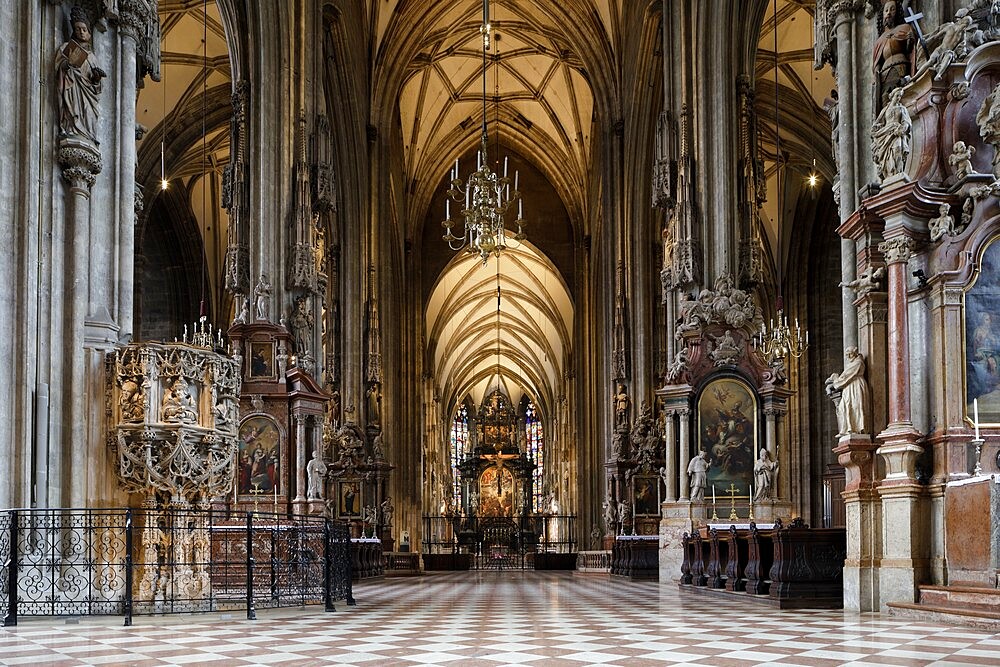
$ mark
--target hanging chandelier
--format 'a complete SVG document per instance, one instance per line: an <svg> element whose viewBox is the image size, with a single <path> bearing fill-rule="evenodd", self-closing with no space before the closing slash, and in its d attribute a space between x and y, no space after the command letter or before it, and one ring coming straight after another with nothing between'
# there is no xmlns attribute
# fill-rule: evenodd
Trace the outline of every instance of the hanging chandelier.
<svg viewBox="0 0 1000 667"><path fill-rule="evenodd" d="M783 310L781 259L782 247L782 211L783 207L782 188L784 158L781 151L780 134L780 119L778 98L779 86L778 80L777 1L774 0L774 77L775 97L774 101L776 156L776 196L777 200L776 215L778 240L776 265L777 269L777 279L776 320L771 319L766 327L762 320L760 331L754 335L752 341L754 349L762 354L770 366L783 366L787 357L800 358L808 347L808 331L801 328L798 319L794 319L794 330Z"/></svg>
<svg viewBox="0 0 1000 667"><path fill-rule="evenodd" d="M517 218L514 222L518 230L512 237L518 242L525 238L522 202L518 186L518 175L515 170L512 190L508 172L507 157L504 158L502 176L490 168L488 154L487 101L486 91L487 79L487 53L490 48L489 0L483 0L483 21L481 30L483 53L482 128L481 146L477 153L477 169L463 182L459 177L459 162L457 158L449 175L450 188L447 192L445 218L442 224L446 231L443 237L453 251L465 250L470 253L479 255L484 265L491 255L499 255L507 246L507 240L505 220L507 214L517 201ZM464 233L458 236L453 233L455 222L451 217L450 206L452 201L461 206L460 217L464 223Z"/></svg>

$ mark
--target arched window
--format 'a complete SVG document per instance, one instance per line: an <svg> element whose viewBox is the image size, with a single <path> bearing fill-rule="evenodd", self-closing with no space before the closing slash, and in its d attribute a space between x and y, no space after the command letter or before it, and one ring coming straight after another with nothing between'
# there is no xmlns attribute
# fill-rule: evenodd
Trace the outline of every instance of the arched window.
<svg viewBox="0 0 1000 667"><path fill-rule="evenodd" d="M525 420L527 456L537 465L532 474L532 508L534 512L539 512L546 508L541 507L544 501L542 483L544 475L544 439L542 422L533 403L529 401L525 409Z"/></svg>
<svg viewBox="0 0 1000 667"><path fill-rule="evenodd" d="M461 507L461 480L459 466L463 459L468 441L469 435L469 426L468 411L465 405L461 405L456 412L453 421L451 431L451 463L453 478L453 507Z"/></svg>

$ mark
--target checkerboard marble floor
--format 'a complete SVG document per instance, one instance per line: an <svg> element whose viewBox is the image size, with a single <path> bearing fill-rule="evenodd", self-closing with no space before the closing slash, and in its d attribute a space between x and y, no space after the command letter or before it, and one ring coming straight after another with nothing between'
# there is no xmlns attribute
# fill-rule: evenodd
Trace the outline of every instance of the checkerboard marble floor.
<svg viewBox="0 0 1000 667"><path fill-rule="evenodd" d="M324 613L321 608L261 611L255 621L209 615L174 617L136 617L133 627L122 627L120 618L86 618L71 624L62 619L23 619L16 628L0 628L0 665L239 665L270 664L433 665L488 665L577 666L592 664L623 665L710 665L716 667L760 665L846 666L889 665L905 666L1000 665L1000 634L871 614L860 615L838 611L784 611L680 594L675 584L625 582L600 575L547 572L440 573L364 583L355 586L356 608L338 604L336 613Z"/></svg>

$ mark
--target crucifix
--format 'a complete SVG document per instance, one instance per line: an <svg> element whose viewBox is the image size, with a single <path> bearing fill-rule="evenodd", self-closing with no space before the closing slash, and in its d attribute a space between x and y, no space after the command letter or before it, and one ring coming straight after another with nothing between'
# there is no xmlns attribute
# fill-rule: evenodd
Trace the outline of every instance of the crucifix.
<svg viewBox="0 0 1000 667"><path fill-rule="evenodd" d="M735 500L736 494L739 490L735 487L735 483L731 483L731 485L728 490L730 494L731 498L731 512L729 516L729 520L732 521L738 520L738 516L736 512L735 505Z"/></svg>
<svg viewBox="0 0 1000 667"><path fill-rule="evenodd" d="M924 36L918 21L925 16L921 12L915 13L911 7L907 7L907 16L904 17L904 21L912 26L917 35L919 41L926 57L930 57L930 53Z"/></svg>
<svg viewBox="0 0 1000 667"><path fill-rule="evenodd" d="M501 449L497 449L496 454L490 455L482 455L481 458L493 462L497 469L497 493L500 494L502 490L502 482L504 465L506 460L518 458L519 454L503 454Z"/></svg>
<svg viewBox="0 0 1000 667"><path fill-rule="evenodd" d="M264 492L259 482L253 482L253 489L249 493L254 496L254 516L256 517L258 513L259 496Z"/></svg>

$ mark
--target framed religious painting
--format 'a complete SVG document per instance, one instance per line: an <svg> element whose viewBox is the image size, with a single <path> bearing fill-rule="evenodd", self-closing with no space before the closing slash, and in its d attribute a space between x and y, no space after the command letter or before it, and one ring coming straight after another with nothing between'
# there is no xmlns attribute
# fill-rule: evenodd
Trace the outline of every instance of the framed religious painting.
<svg viewBox="0 0 1000 667"><path fill-rule="evenodd" d="M982 254L976 279L965 295L965 350L966 412L969 423L973 424L977 407L980 425L1000 425L1000 235L989 242Z"/></svg>
<svg viewBox="0 0 1000 667"><path fill-rule="evenodd" d="M249 353L250 379L275 379L274 350L274 343L269 341L263 342L251 341Z"/></svg>
<svg viewBox="0 0 1000 667"><path fill-rule="evenodd" d="M703 387L697 403L698 423L697 441L700 450L707 453L709 464L705 497L711 497L714 490L718 497L748 497L753 477L753 469L758 447L758 402L756 394L748 384L737 377L727 376L712 380Z"/></svg>
<svg viewBox="0 0 1000 667"><path fill-rule="evenodd" d="M637 475L632 478L634 516L658 516L660 512L660 477L653 475Z"/></svg>
<svg viewBox="0 0 1000 667"><path fill-rule="evenodd" d="M281 434L277 422L268 416L256 415L244 419L240 426L238 434L238 475L237 482L238 490L241 495L274 495L276 491L282 493L279 487L281 455Z"/></svg>
<svg viewBox="0 0 1000 667"><path fill-rule="evenodd" d="M362 487L360 481L356 480L347 480L338 482L338 517L347 519L352 518L360 518L362 514L363 498Z"/></svg>

